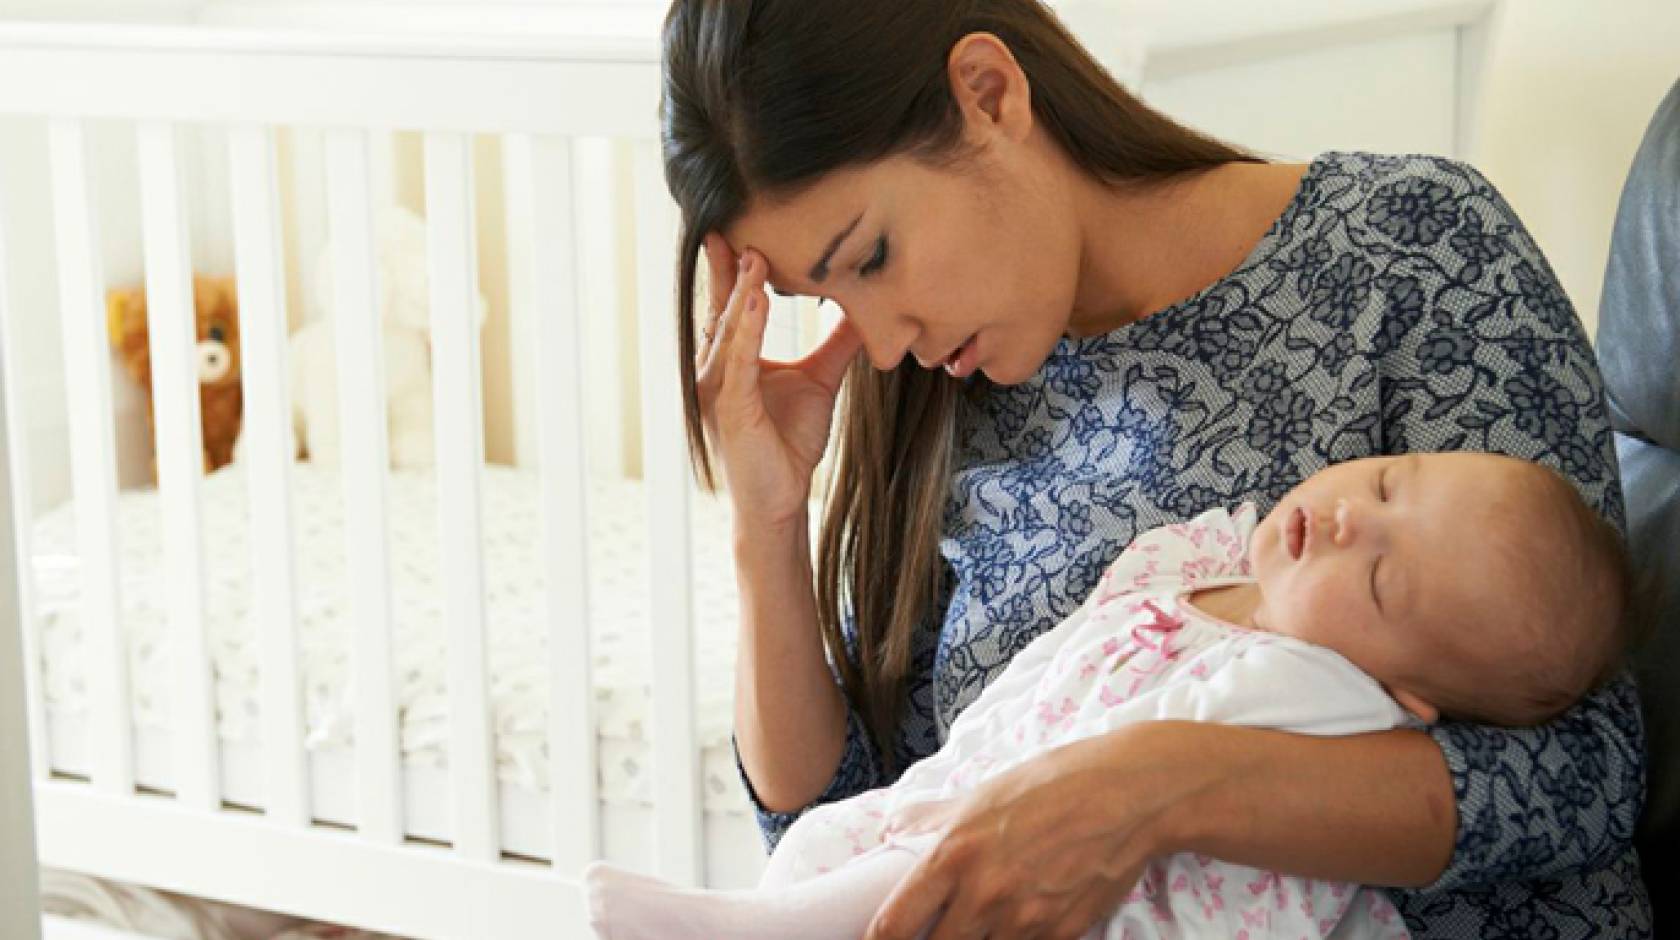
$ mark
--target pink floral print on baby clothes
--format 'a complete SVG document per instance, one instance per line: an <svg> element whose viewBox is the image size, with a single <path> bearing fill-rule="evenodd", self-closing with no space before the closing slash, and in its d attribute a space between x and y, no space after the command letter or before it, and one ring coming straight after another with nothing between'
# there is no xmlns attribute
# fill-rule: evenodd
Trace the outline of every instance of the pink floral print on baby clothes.
<svg viewBox="0 0 1680 940"><path fill-rule="evenodd" d="M1246 550L1257 519L1254 507L1245 505L1232 514L1218 509L1189 522L1146 532L1113 562L1081 610L1031 642L956 720L940 750L908 769L891 787L811 810L790 831L778 853L794 842L813 868L828 869L887 844L924 850L932 843L886 835L882 821L902 808L934 800L959 798L981 783L1051 748L1139 721L1181 719L1256 724L1315 733L1348 733L1395 727L1403 714L1378 685L1333 653L1283 637L1219 624L1180 600L1197 587L1250 578ZM1384 895L1355 886L1291 878L1185 853L1156 861L1098 936L1105 938L1178 936L1321 937L1398 938L1407 934Z"/></svg>

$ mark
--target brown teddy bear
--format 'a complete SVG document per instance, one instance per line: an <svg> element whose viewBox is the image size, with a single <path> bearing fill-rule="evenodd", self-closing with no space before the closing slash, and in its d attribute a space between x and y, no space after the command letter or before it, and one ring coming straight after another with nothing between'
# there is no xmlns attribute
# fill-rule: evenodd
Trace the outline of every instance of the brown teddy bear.
<svg viewBox="0 0 1680 940"><path fill-rule="evenodd" d="M236 290L232 278L194 275L194 291L197 342L195 352L200 394L204 471L208 473L230 462L241 422L242 396ZM118 351L127 372L146 390L148 417L155 433L155 417L152 410L146 297L144 287L111 290L107 297L108 330L112 344Z"/></svg>

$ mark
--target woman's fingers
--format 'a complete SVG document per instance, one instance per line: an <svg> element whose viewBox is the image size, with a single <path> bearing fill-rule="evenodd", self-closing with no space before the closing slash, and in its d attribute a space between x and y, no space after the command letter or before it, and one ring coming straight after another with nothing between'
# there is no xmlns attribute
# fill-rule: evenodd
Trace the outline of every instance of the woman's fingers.
<svg viewBox="0 0 1680 940"><path fill-rule="evenodd" d="M753 307L762 310L766 304L762 289L766 274L764 260L755 252L750 251L743 254L739 264L739 272L734 289L730 294L713 338L714 355L727 355L734 345L744 319L750 317ZM755 363L758 347L753 348ZM730 366L725 363L726 372Z"/></svg>
<svg viewBox="0 0 1680 940"><path fill-rule="evenodd" d="M1065 910L1057 921L1051 925L1046 936L1054 940L1084 936L1091 926L1108 917L1119 907L1143 873L1144 861L1139 861L1129 867L1123 878L1112 886L1100 885L1086 892Z"/></svg>
<svg viewBox="0 0 1680 940"><path fill-rule="evenodd" d="M722 236L713 231L704 238L704 246L710 274L709 283L710 304L707 313L714 324L726 307L737 281L737 259Z"/></svg>
<svg viewBox="0 0 1680 940"><path fill-rule="evenodd" d="M755 287L746 294L719 343L724 355L729 356L724 378L725 382L757 384L769 305L768 300L760 287Z"/></svg>
<svg viewBox="0 0 1680 940"><path fill-rule="evenodd" d="M944 910L940 911L931 931L927 935L927 940L967 940L987 937L988 933L979 913L979 903L959 885Z"/></svg>
<svg viewBox="0 0 1680 940"><path fill-rule="evenodd" d="M956 887L956 882L942 852L942 844L936 844L896 886L871 922L863 940L915 940L940 911Z"/></svg>
<svg viewBox="0 0 1680 940"><path fill-rule="evenodd" d="M709 372L716 371L713 367L721 350L727 347L734 322L738 319L746 300L753 294L760 291L760 285L764 276L762 258L755 261L758 284L754 284L753 265L730 262L738 270L733 284L710 323L702 329L701 346L697 354L697 372L703 380Z"/></svg>
<svg viewBox="0 0 1680 940"><path fill-rule="evenodd" d="M703 410L710 411L712 402L728 386L741 387L742 381L756 387L760 370L759 361L768 306L762 287L766 274L766 267L762 257L753 252L743 256L735 288L728 298L719 321L697 364L697 384L701 393Z"/></svg>
<svg viewBox="0 0 1680 940"><path fill-rule="evenodd" d="M697 317L700 326L695 358L696 374L703 372L711 357L711 351L716 345L717 334L731 297L738 291L738 263L732 251L721 236L714 232L707 235L703 242L704 252L709 272L708 285L709 302Z"/></svg>

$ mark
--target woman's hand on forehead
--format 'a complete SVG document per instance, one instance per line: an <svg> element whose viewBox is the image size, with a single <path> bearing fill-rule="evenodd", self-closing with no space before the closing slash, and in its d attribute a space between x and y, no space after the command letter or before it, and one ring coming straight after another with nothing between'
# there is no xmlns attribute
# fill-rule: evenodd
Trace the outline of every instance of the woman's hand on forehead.
<svg viewBox="0 0 1680 940"><path fill-rule="evenodd" d="M749 248L737 258L721 235L710 232L703 243L713 280L709 287L710 302L695 359L695 387L707 438L721 458L725 479L740 522L776 527L805 517L813 473L827 447L837 393L846 371L862 345L856 331L843 319L816 350L792 363L767 360L762 355L769 305L764 289L768 267L761 252Z"/></svg>

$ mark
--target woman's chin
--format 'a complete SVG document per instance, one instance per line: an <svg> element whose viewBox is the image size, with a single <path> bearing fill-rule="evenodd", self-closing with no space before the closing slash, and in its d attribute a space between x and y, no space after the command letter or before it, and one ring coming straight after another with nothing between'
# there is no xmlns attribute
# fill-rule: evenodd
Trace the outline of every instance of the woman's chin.
<svg viewBox="0 0 1680 940"><path fill-rule="evenodd" d="M1018 385L1031 379L1039 373L1052 350L1046 350L1042 355L1023 364L1023 357L1016 357L1011 361L995 355L977 364L974 371L974 375L984 374L991 383L1002 386Z"/></svg>
<svg viewBox="0 0 1680 940"><path fill-rule="evenodd" d="M1003 386L1011 386L1020 384L1032 378L1037 371L1022 373L1018 370L1011 370L1007 365L983 364L976 368L975 373L984 375L987 380L996 385Z"/></svg>

